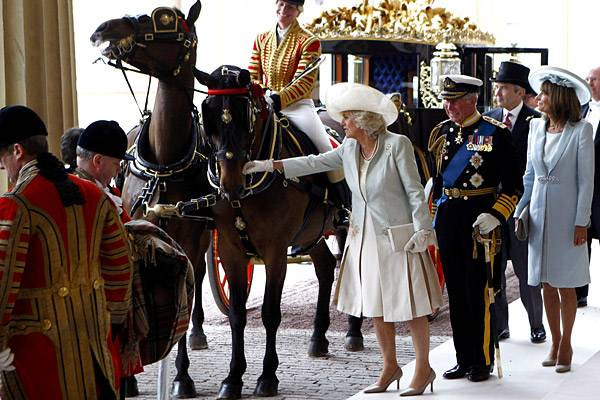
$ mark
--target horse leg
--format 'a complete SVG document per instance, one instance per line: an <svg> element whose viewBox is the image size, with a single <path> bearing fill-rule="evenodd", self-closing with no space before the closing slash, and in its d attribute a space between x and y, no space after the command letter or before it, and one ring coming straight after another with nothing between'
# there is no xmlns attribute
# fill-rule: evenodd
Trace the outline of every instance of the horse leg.
<svg viewBox="0 0 600 400"><path fill-rule="evenodd" d="M230 289L230 297L229 320L232 337L232 357L230 363L230 368L228 376L222 382L216 399L240 399L243 385L242 377L246 370L247 365L244 350L244 331L247 320L246 302L247 298L247 274L246 269L248 261L247 258L235 263L228 263L222 259L223 264L226 270ZM219 250L220 254L226 255L228 253L221 244ZM237 250L229 250L229 255L233 251ZM227 267L233 264L233 268Z"/></svg>
<svg viewBox="0 0 600 400"><path fill-rule="evenodd" d="M278 395L278 385L279 381L276 374L279 363L276 347L276 339L277 331L281 321L281 298L287 267L287 263L286 259L282 257L280 261L265 265L266 273L266 280L264 296L261 315L266 332L266 345L265 354L263 360L263 369L262 373L259 377L254 392L254 396L265 397L270 397Z"/></svg>
<svg viewBox="0 0 600 400"><path fill-rule="evenodd" d="M195 289L194 304L192 315L192 328L189 340L189 345L192 350L202 350L208 348L207 339L203 330L204 314L202 304L202 285L206 272L206 267L205 254L209 246L210 240L209 231L205 231L201 236L200 245L197 254L195 262L193 263L194 267Z"/></svg>
<svg viewBox="0 0 600 400"><path fill-rule="evenodd" d="M319 288L316 313L314 320L314 330L311 339L308 352L309 356L314 357L322 357L328 355L328 347L329 343L325 335L330 324L329 305L332 287L334 280L334 271L336 263L335 257L331 253L325 241L321 240L310 252L319 284Z"/></svg>
<svg viewBox="0 0 600 400"><path fill-rule="evenodd" d="M177 371L177 374L173 382L171 393L173 398L193 398L197 396L194 383L188 373L190 362L187 351L186 343L187 341L187 334L184 334L178 342L178 348L175 363Z"/></svg>

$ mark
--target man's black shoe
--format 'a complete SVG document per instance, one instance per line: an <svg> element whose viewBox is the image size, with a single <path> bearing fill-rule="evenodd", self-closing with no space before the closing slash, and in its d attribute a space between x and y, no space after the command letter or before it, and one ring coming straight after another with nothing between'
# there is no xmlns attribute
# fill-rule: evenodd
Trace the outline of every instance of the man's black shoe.
<svg viewBox="0 0 600 400"><path fill-rule="evenodd" d="M585 297L583 297L577 300L577 306L578 308L587 307L587 296Z"/></svg>
<svg viewBox="0 0 600 400"><path fill-rule="evenodd" d="M463 367L457 364L455 367L444 372L443 377L446 379L458 379L463 378L468 375L470 369L466 367Z"/></svg>
<svg viewBox="0 0 600 400"><path fill-rule="evenodd" d="M510 334L509 329L503 329L498 335L498 339L499 341L504 340L510 338Z"/></svg>
<svg viewBox="0 0 600 400"><path fill-rule="evenodd" d="M468 379L473 382L477 382L484 381L488 379L490 375L490 366L477 366L472 368L470 372L467 376Z"/></svg>
<svg viewBox="0 0 600 400"><path fill-rule="evenodd" d="M531 342L534 343L543 343L546 339L546 333L544 328L543 326L539 328L532 328L531 331Z"/></svg>

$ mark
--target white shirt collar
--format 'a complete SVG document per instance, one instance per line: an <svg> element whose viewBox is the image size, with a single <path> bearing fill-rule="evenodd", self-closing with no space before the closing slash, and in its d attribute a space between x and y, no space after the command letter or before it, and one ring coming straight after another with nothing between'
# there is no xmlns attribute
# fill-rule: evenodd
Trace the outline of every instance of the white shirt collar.
<svg viewBox="0 0 600 400"><path fill-rule="evenodd" d="M503 108L503 119L505 119L507 114L510 112L513 118L511 118L511 122L514 122L518 116L524 104L522 100L518 105L511 110L506 110L508 109Z"/></svg>
<svg viewBox="0 0 600 400"><path fill-rule="evenodd" d="M281 28L277 23L276 28L278 39L280 41L282 41L289 30L291 26L291 24L286 28Z"/></svg>

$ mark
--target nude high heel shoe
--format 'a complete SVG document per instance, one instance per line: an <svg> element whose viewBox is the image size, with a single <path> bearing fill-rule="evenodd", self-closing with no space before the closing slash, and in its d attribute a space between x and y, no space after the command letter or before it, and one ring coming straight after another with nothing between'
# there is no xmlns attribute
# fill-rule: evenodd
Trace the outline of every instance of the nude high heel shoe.
<svg viewBox="0 0 600 400"><path fill-rule="evenodd" d="M436 376L435 372L432 368L428 377L422 386L415 388L410 387L404 390L400 393L400 396L404 397L405 396L414 396L423 394L423 393L429 384L431 392L433 392L433 381L435 380Z"/></svg>
<svg viewBox="0 0 600 400"><path fill-rule="evenodd" d="M573 354L572 347L570 350L569 360L568 364L558 364L558 360L555 368L555 372L560 373L562 373L567 372L571 370L571 362Z"/></svg>
<svg viewBox="0 0 600 400"><path fill-rule="evenodd" d="M399 381L401 378L403 373L400 367L398 368L387 381L380 385L376 383L363 391L363 393L378 393L385 392L389 386L393 381L397 381L397 389L399 389Z"/></svg>

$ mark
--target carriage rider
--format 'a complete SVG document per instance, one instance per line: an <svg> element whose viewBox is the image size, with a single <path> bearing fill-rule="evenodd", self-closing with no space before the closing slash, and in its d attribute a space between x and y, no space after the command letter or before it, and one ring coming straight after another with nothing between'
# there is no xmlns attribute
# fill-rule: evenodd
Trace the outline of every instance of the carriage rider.
<svg viewBox="0 0 600 400"><path fill-rule="evenodd" d="M123 130L116 121L99 120L90 124L79 136L76 152L77 158L77 168L74 173L82 178L96 183L98 187L102 189L113 202L119 211L123 224L131 220L126 210L123 209L123 205L119 190L111 184L111 180L121 172L120 165L121 160L133 161L134 157L127 153L127 136Z"/></svg>
<svg viewBox="0 0 600 400"><path fill-rule="evenodd" d="M37 114L26 106L8 106L0 109L0 165L14 184L10 190L0 197L0 304L0 364L1 375L0 398L5 399L49 399L116 398L115 366L110 347L111 330L123 323L130 303L132 263L123 228L114 206L96 185L66 173L63 164L48 151L46 127Z"/></svg>
<svg viewBox="0 0 600 400"><path fill-rule="evenodd" d="M319 153L323 153L333 149L324 126L319 118L311 96L317 80L318 69L299 78L307 66L319 58L321 54L321 46L318 38L300 26L297 19L303 10L304 0L276 0L277 23L274 28L257 36L254 43L249 68L252 79L269 90L267 100L272 106L275 112L282 114L309 137ZM349 206L349 192L343 180L342 171L330 171L328 175L329 181L333 183L337 195L345 206Z"/></svg>
<svg viewBox="0 0 600 400"><path fill-rule="evenodd" d="M485 248L474 240L473 236L475 227L483 235L489 235L493 239L499 237L497 228L511 216L522 192L521 178L515 161L516 155L510 140L510 132L504 124L486 116L481 116L476 107L481 80L466 75L449 75L443 78L441 97L449 119L437 125L432 132L429 141L429 148L436 158L436 168L434 172L433 200L437 208L434 222L448 293L451 323L457 360L457 365L443 374L446 379L467 378L472 381L488 380L494 360L494 344L489 303L489 282L498 271L500 256L495 257L491 263L486 263Z"/></svg>

